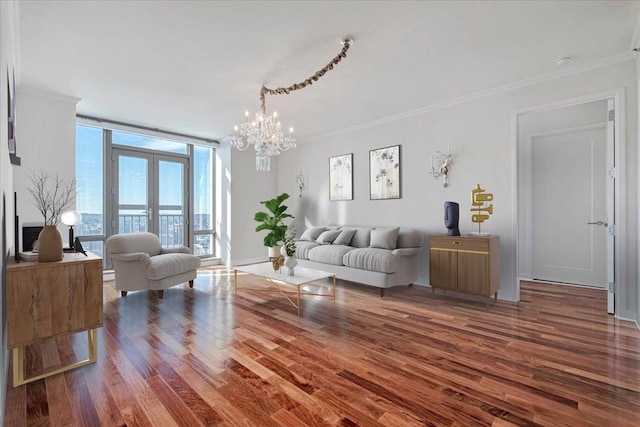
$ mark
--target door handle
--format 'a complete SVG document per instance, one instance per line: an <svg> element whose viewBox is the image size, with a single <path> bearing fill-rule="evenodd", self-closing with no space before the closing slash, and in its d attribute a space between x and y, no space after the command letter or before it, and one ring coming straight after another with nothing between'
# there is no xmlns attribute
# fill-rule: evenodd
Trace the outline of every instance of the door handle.
<svg viewBox="0 0 640 427"><path fill-rule="evenodd" d="M608 224L602 221L598 221L596 222L589 222L586 224L591 225L601 225L607 227L608 225Z"/></svg>

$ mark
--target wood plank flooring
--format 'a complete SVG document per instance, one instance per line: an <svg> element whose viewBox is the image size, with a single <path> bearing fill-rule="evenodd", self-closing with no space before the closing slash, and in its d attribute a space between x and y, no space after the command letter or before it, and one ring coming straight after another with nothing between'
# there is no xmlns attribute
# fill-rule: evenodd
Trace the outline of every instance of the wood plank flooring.
<svg viewBox="0 0 640 427"><path fill-rule="evenodd" d="M185 285L166 290L162 302L151 292L133 292L121 299L111 282L105 282L104 327L99 330L98 363L16 388L9 381L5 413L5 426L51 425L56 426L316 426L329 425L352 426L509 426L639 426L640 414L640 334L633 323L620 321L606 314L606 296L603 291L544 284L523 284L521 303L497 302L486 312L483 301L439 292L433 297L429 288L415 286L389 289L382 300L375 288L339 281L336 305L329 298L305 297L300 320L294 308L278 293L242 290L233 295L232 275L222 268L201 269L193 291ZM26 364L29 375L86 357L86 333L28 347ZM259 277L241 275L241 285L260 286Z"/></svg>

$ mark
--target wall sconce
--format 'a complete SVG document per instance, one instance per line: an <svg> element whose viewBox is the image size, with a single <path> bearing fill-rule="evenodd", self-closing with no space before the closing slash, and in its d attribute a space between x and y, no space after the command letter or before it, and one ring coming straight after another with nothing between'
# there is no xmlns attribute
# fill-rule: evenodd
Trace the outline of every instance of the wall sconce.
<svg viewBox="0 0 640 427"><path fill-rule="evenodd" d="M447 153L441 153L440 151L436 151L436 153L431 155L431 173L437 180L442 174L443 178L443 187L446 187L448 183L447 178L450 168L452 161L452 155L449 142Z"/></svg>
<svg viewBox="0 0 640 427"><path fill-rule="evenodd" d="M298 187L299 191L299 195L300 199L302 197L302 193L305 188L304 176L302 171L300 170L296 172L295 180L296 178L296 183Z"/></svg>

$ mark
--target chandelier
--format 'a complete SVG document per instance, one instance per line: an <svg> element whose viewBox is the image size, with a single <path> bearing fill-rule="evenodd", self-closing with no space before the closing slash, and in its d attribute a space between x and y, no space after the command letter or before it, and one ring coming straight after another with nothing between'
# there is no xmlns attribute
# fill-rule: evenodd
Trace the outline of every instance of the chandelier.
<svg viewBox="0 0 640 427"><path fill-rule="evenodd" d="M345 38L341 41L342 51L324 67L313 75L300 83L296 83L288 87L281 87L274 89L268 88L263 85L260 92L261 107L259 112L255 114L255 119L250 121L248 110L245 114L245 122L240 125L234 127L234 134L230 138L230 144L240 150L245 151L251 144L256 149L256 170L270 172L270 163L271 157L278 156L282 152L296 147L296 141L293 135L293 127L288 128L288 133L285 134L279 121L277 113L267 114L266 105L266 95L275 95L288 94L292 91L301 89L315 82L346 57L346 53L353 42L352 38Z"/></svg>

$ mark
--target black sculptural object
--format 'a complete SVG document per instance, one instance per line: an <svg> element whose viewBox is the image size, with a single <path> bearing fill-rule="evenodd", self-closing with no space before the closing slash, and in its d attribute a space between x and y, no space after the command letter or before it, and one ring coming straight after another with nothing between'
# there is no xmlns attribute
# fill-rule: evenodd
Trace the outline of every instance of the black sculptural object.
<svg viewBox="0 0 640 427"><path fill-rule="evenodd" d="M460 236L460 232L458 227L459 221L459 204L455 202L447 201L446 200L445 205L445 214L444 218L445 222L445 226L447 227L449 236Z"/></svg>

